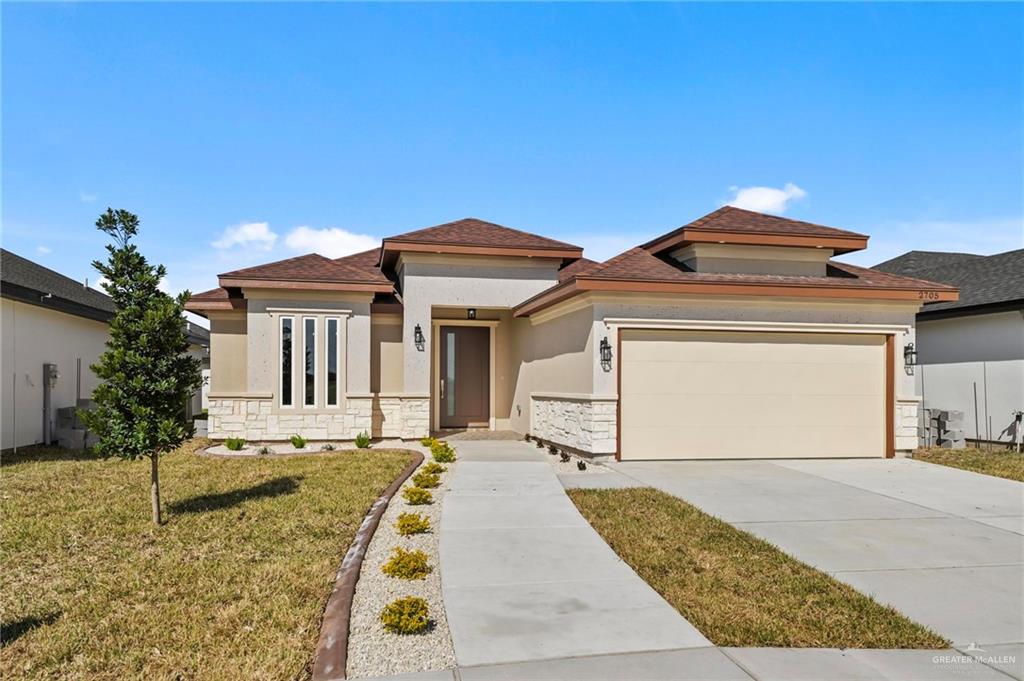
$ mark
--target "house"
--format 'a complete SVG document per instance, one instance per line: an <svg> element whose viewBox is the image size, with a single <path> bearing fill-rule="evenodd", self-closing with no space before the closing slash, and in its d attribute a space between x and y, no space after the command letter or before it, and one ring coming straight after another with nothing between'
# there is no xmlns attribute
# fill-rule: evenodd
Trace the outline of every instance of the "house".
<svg viewBox="0 0 1024 681"><path fill-rule="evenodd" d="M2 300L2 348L0 352L0 383L2 399L0 414L1 450L60 440L66 445L82 446L85 432L72 422L76 408L86 406L99 381L90 368L104 351L109 335L109 323L117 308L107 295L59 273L4 249L0 249L0 296ZM209 355L208 331L195 324L187 323L191 354L201 358ZM192 410L202 410L201 394L198 390L191 402Z"/></svg>
<svg viewBox="0 0 1024 681"><path fill-rule="evenodd" d="M960 300L927 302L917 316L917 365L915 375L916 392L923 396L924 407L963 412L967 439L1012 443L1019 427L1014 414L1024 409L1024 248L989 256L961 253L913 251L874 266L879 271L949 283L960 288Z"/></svg>
<svg viewBox="0 0 1024 681"><path fill-rule="evenodd" d="M436 430L478 428L524 432L581 453L635 459L793 457L882 457L915 447L919 398L903 366L904 346L914 342L914 318L924 301L956 301L957 288L834 262L832 256L866 248L867 235L726 207L601 263L586 260L579 246L471 218L384 238L379 248L334 260L314 254L220 274L218 288L195 295L187 307L211 321L210 436L272 441L298 433L310 439L351 439L364 430L375 437L418 438Z"/></svg>

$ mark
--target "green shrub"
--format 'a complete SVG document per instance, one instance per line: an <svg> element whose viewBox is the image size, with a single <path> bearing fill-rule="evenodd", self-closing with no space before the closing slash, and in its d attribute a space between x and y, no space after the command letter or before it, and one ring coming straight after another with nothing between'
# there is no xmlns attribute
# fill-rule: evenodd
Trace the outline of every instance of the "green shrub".
<svg viewBox="0 0 1024 681"><path fill-rule="evenodd" d="M257 450L257 454L262 455L268 455L273 453L273 450L266 446L262 446Z"/></svg>
<svg viewBox="0 0 1024 681"><path fill-rule="evenodd" d="M297 449L302 449L306 447L307 441L306 439L296 433L295 435L291 436L290 441L293 447Z"/></svg>
<svg viewBox="0 0 1024 681"><path fill-rule="evenodd" d="M435 462L442 463L450 463L456 461L455 452L447 442L441 441L436 441L431 447L431 451Z"/></svg>
<svg viewBox="0 0 1024 681"><path fill-rule="evenodd" d="M421 471L413 476L413 481L416 486L424 489L437 487L440 483L440 480L438 475Z"/></svg>
<svg viewBox="0 0 1024 681"><path fill-rule="evenodd" d="M333 451L335 450L335 446L333 444L329 443L325 443L321 448L322 451Z"/></svg>
<svg viewBox="0 0 1024 681"><path fill-rule="evenodd" d="M423 598L408 596L394 601L386 606L381 613L380 618L386 630L392 633L401 634L415 634L426 630L429 625L428 615L429 611L427 602Z"/></svg>
<svg viewBox="0 0 1024 681"><path fill-rule="evenodd" d="M225 446L231 451L240 451L245 445L245 440L241 438L227 438L225 441Z"/></svg>
<svg viewBox="0 0 1024 681"><path fill-rule="evenodd" d="M409 487L404 490L402 494L408 504L413 505L424 505L432 503L432 494L427 490L417 487Z"/></svg>
<svg viewBox="0 0 1024 681"><path fill-rule="evenodd" d="M389 576L405 580L424 579L432 571L432 567L428 564L428 555L420 550L407 551L399 546L393 550L392 557L382 567L382 572Z"/></svg>
<svg viewBox="0 0 1024 681"><path fill-rule="evenodd" d="M425 447L431 447L435 441L433 437L425 437L420 440L421 445Z"/></svg>
<svg viewBox="0 0 1024 681"><path fill-rule="evenodd" d="M424 472L436 475L443 473L448 469L444 466L443 466L436 462L431 461L424 465L421 470Z"/></svg>
<svg viewBox="0 0 1024 681"><path fill-rule="evenodd" d="M402 513L397 517L396 528L400 535L408 535L424 533L430 530L431 525L429 518L417 513Z"/></svg>
<svg viewBox="0 0 1024 681"><path fill-rule="evenodd" d="M355 443L356 447L360 449L369 448L371 440L370 436L364 431L359 433L355 439Z"/></svg>

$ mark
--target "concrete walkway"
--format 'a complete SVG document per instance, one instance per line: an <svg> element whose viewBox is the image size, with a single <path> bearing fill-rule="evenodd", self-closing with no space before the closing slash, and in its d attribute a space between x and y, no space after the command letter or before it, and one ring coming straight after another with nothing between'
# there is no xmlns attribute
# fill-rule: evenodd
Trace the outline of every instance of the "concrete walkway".
<svg viewBox="0 0 1024 681"><path fill-rule="evenodd" d="M611 465L618 472L679 497L744 530L770 541L787 553L892 606L951 640L957 648L974 643L988 650L1024 650L1024 537L1021 533L1024 483L906 459L884 460L825 460L629 462Z"/></svg>
<svg viewBox="0 0 1024 681"><path fill-rule="evenodd" d="M560 481L540 450L519 442L484 442L458 441L460 463L444 502L442 517L441 568L446 611L453 637L458 669L394 676L391 681L934 681L989 681L1024 680L1024 646L1017 644L985 646L980 650L855 650L755 648L715 648L620 560L582 518L561 487L621 487L651 484L683 496L687 494L728 515L730 505L754 490L772 487L773 474L758 473L761 462L735 475L743 493L707 483L717 477L676 471L660 481L657 467L646 473L631 464L607 475L562 475ZM845 474L839 466L821 474L867 477L863 485L883 486L887 500L858 499L831 487L835 505L824 517L851 518L887 509L904 518L888 504L902 495L908 504L920 495L930 495L928 483L920 486L882 480L853 466ZM767 519L813 511L798 487L815 488L808 480L789 480L762 507ZM1013 517L1013 498L1000 494L976 501L987 518ZM944 495L948 505L970 504L969 489ZM1020 611L1019 600L1009 605Z"/></svg>
<svg viewBox="0 0 1024 681"><path fill-rule="evenodd" d="M459 667L711 646L709 642L668 604L607 546L571 503L541 450L521 442L458 441L459 463L444 501L441 524L440 565L445 606Z"/></svg>

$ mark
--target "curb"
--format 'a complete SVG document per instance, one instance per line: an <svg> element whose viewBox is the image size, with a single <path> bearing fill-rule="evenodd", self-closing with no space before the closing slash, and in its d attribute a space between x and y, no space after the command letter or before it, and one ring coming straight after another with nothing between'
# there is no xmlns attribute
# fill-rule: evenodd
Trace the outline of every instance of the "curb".
<svg viewBox="0 0 1024 681"><path fill-rule="evenodd" d="M399 475L372 504L355 535L337 573L333 589L325 607L319 636L315 651L312 672L312 681L334 681L346 679L347 653L351 609L361 566L369 544L391 499L401 486L422 463L425 457L422 453L405 449L413 455L413 459Z"/></svg>

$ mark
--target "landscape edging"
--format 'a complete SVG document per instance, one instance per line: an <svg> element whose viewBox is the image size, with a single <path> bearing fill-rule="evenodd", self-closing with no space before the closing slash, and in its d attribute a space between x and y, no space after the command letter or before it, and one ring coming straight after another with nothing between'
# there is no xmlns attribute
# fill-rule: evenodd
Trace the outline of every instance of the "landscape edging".
<svg viewBox="0 0 1024 681"><path fill-rule="evenodd" d="M412 453L413 459L406 467L373 503L359 527L337 573L333 589L325 607L313 662L312 681L338 681L346 678L347 656L351 609L362 562L370 542L391 499L401 486L422 463L425 457L422 453L411 450L403 450Z"/></svg>

